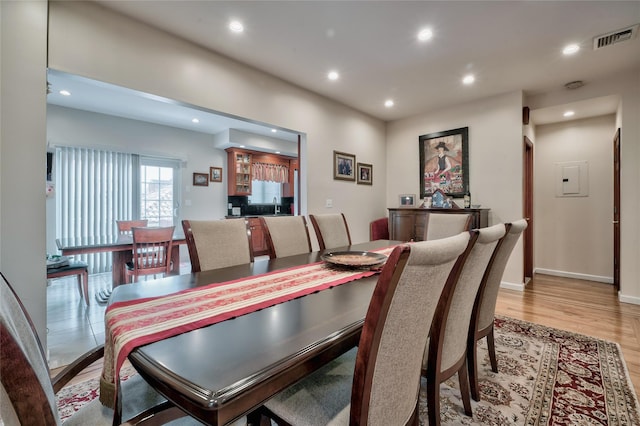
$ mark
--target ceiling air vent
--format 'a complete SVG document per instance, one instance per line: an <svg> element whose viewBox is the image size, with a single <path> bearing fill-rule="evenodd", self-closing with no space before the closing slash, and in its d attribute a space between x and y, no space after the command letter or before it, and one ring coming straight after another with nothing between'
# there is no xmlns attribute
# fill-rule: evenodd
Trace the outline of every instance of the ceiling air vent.
<svg viewBox="0 0 640 426"><path fill-rule="evenodd" d="M594 43L593 48L595 50L615 44L630 40L636 37L638 28L640 24L635 25L606 34L601 35L594 38Z"/></svg>

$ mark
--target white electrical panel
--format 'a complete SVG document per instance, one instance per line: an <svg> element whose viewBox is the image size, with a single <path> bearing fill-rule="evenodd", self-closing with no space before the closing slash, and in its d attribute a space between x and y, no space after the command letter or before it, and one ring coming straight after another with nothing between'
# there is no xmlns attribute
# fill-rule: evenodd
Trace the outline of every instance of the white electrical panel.
<svg viewBox="0 0 640 426"><path fill-rule="evenodd" d="M556 197L588 197L588 161L572 161L568 162L555 163Z"/></svg>

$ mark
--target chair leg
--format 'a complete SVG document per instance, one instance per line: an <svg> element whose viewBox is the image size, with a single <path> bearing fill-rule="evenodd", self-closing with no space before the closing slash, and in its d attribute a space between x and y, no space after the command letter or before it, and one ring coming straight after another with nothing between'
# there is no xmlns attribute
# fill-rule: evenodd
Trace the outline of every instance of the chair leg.
<svg viewBox="0 0 640 426"><path fill-rule="evenodd" d="M472 398L476 401L480 401L480 397L478 377L477 356L477 346L475 336L473 338L473 343L471 343L467 350L467 362L469 378L471 394Z"/></svg>
<svg viewBox="0 0 640 426"><path fill-rule="evenodd" d="M467 361L465 357L463 364L458 371L460 390L464 408L464 411L467 416L472 416L472 410L470 400L469 381L468 374Z"/></svg>
<svg viewBox="0 0 640 426"><path fill-rule="evenodd" d="M440 426L440 397L439 393L440 387L440 382L437 374L430 376L427 380L427 395L428 417L428 424L431 426Z"/></svg>
<svg viewBox="0 0 640 426"><path fill-rule="evenodd" d="M494 327L492 326L490 331L487 337L487 343L488 349L492 370L494 373L498 373L498 367L495 349L494 331Z"/></svg>
<svg viewBox="0 0 640 426"><path fill-rule="evenodd" d="M82 280L82 294L84 298L86 305L89 306L88 285L88 269L84 269L80 276Z"/></svg>

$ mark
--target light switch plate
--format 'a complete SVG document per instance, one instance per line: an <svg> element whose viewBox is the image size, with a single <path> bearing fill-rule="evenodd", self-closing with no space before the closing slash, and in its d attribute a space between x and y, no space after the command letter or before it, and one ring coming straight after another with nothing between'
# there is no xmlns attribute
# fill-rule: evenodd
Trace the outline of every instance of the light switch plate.
<svg viewBox="0 0 640 426"><path fill-rule="evenodd" d="M333 204L332 199L326 199L325 207L328 208L332 208L333 206Z"/></svg>

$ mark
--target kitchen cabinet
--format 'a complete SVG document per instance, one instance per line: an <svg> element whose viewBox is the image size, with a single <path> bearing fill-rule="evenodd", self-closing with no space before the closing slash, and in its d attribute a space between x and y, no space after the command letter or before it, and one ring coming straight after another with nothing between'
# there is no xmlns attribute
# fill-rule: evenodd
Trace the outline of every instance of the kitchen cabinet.
<svg viewBox="0 0 640 426"><path fill-rule="evenodd" d="M268 255L268 249L264 229L262 223L258 217L251 217L247 219L250 227L251 233L251 241L252 249L254 256Z"/></svg>
<svg viewBox="0 0 640 426"><path fill-rule="evenodd" d="M228 165L227 169L228 173L228 196L238 196L251 195L251 186L252 176L251 172L252 154L246 151L234 149L227 149L226 151L228 155Z"/></svg>
<svg viewBox="0 0 640 426"><path fill-rule="evenodd" d="M488 226L488 213L490 209L453 209L431 208L389 208L389 228L391 240L408 241L422 241L425 234L429 213L458 214L471 214L471 229L486 227Z"/></svg>

